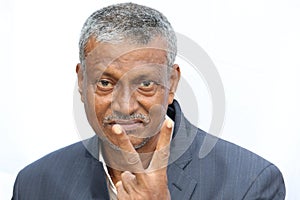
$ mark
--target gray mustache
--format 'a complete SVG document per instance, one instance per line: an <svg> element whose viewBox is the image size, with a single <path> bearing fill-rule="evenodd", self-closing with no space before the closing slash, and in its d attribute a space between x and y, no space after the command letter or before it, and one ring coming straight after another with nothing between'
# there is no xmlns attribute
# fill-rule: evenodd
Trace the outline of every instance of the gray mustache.
<svg viewBox="0 0 300 200"><path fill-rule="evenodd" d="M138 114L126 115L109 115L104 117L103 119L103 123L109 123L113 121L122 120L139 120L145 123L148 123L150 120L149 116L139 113Z"/></svg>

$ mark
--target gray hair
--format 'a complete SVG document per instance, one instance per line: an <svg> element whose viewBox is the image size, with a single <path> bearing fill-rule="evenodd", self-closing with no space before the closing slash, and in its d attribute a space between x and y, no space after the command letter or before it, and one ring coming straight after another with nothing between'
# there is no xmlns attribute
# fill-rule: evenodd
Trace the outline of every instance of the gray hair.
<svg viewBox="0 0 300 200"><path fill-rule="evenodd" d="M127 39L136 44L147 44L154 38L159 36L163 38L167 41L167 61L168 66L172 66L176 57L177 49L177 41L175 33L171 25L165 16L158 11L148 7L132 3L121 3L102 8L95 12L87 19L82 28L79 44L80 61L84 68L85 65L85 50L88 40L93 36L99 42L103 41L108 42L121 42Z"/></svg>

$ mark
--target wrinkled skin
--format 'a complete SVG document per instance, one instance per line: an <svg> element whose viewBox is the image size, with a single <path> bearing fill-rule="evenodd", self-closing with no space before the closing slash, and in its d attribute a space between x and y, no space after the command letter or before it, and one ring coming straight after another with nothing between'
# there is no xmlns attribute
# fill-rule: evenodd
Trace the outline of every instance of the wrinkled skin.
<svg viewBox="0 0 300 200"><path fill-rule="evenodd" d="M167 69L166 45L165 41L160 38L156 38L146 45L142 46L133 45L126 41L114 44L106 42L97 42L92 37L88 42L85 52L86 57L85 64L85 68L78 63L76 70L78 77L79 93L84 104L88 120L92 127L100 138L107 140L110 145L105 149L109 172L115 185L116 185L119 199L169 199L170 195L168 190L166 170L169 153L169 146L172 129L172 122L169 120L164 120L166 114L167 106L172 103L180 76L180 68L175 64ZM117 159L113 152L116 146L118 150L118 154L123 156ZM140 155L144 153L148 153L148 159L140 159ZM133 163L128 163L128 159L136 158ZM109 146L115 146L111 149Z"/></svg>

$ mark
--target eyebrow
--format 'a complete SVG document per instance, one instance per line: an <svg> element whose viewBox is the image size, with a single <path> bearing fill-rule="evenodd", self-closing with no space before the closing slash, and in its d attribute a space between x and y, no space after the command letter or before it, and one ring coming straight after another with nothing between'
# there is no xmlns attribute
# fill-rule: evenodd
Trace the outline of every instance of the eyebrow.
<svg viewBox="0 0 300 200"><path fill-rule="evenodd" d="M148 73L142 74L135 74L137 75L133 76L133 80L137 80L150 79L155 79L159 78L159 79L161 78L161 74L156 72L153 73L155 74L146 74ZM105 71L101 74L101 78L103 76L107 76L117 80L120 78L118 77L117 77L112 73ZM101 71L100 69L99 71Z"/></svg>
<svg viewBox="0 0 300 200"><path fill-rule="evenodd" d="M98 70L102 72L101 76L102 75L103 76L107 76L112 77L116 79L117 79L114 74L111 73L106 71Z"/></svg>

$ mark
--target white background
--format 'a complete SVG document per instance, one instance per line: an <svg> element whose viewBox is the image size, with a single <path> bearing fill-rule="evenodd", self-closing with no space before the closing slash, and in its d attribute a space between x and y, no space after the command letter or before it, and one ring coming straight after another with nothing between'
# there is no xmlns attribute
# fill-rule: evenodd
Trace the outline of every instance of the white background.
<svg viewBox="0 0 300 200"><path fill-rule="evenodd" d="M187 36L199 44L208 54L216 65L224 85L226 97L226 119L221 137L247 148L273 162L281 169L285 179L287 190L287 199L300 199L299 189L300 171L299 153L300 149L300 128L299 123L300 103L300 69L300 25L300 2L295 0L253 0L245 1L241 0L181 1L163 1L143 0L135 2L156 8L166 15L176 31ZM80 140L73 122L72 107L74 86L76 79L75 66L78 61L78 40L81 27L87 17L98 8L121 1L103 0L53 0L49 1L29 0L1 0L0 9L1 32L0 57L1 74L0 83L1 94L0 103L0 199L7 199L11 198L13 183L16 175L23 167L44 155L54 150ZM207 130L209 120L204 119L200 127ZM200 114L205 115L209 116L209 108ZM210 106L203 101L204 109Z"/></svg>

